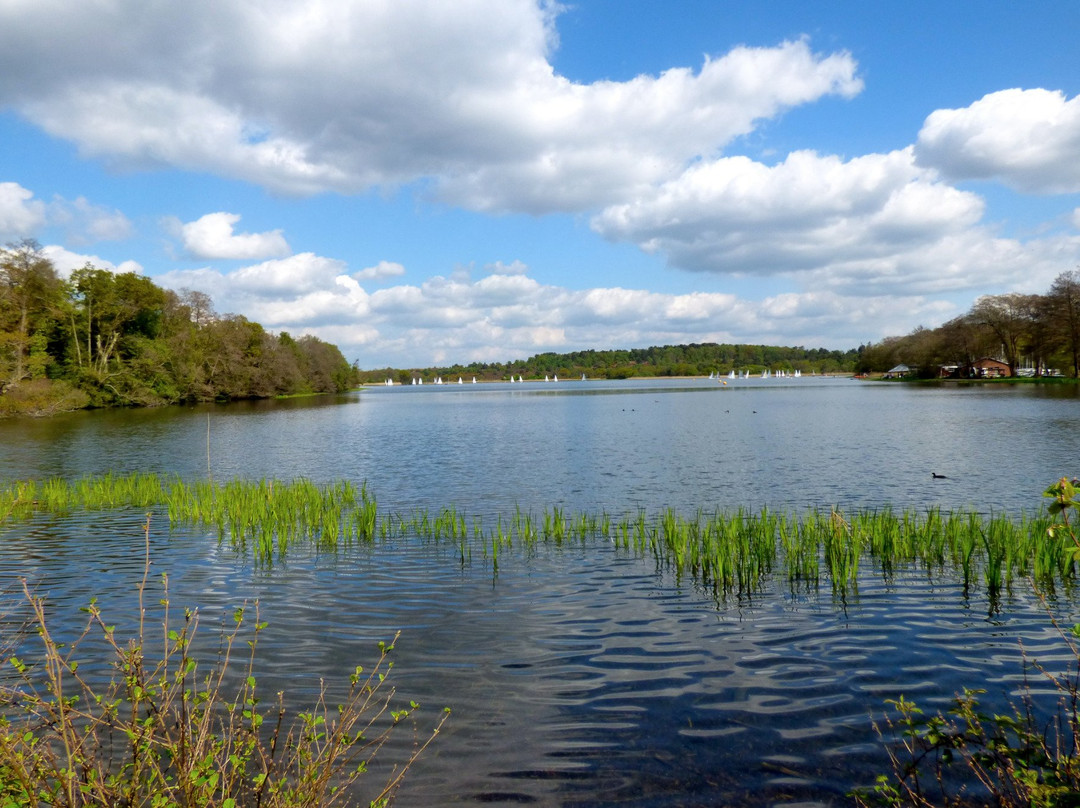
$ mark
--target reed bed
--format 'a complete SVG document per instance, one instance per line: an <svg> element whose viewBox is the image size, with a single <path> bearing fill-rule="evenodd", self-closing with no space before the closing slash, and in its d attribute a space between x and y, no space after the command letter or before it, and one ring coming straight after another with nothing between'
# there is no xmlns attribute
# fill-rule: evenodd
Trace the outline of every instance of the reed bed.
<svg viewBox="0 0 1080 808"><path fill-rule="evenodd" d="M1042 587L1072 586L1077 575L1076 554L1046 532L1054 521L1047 512L1014 516L926 510L851 512L811 510L801 514L739 510L684 515L668 508L652 514L644 510L618 518L606 514L572 513L555 506L538 514L520 509L487 522L452 507L406 514L380 511L372 493L345 480L321 485L305 479L214 482L148 474L104 475L74 480L18 481L0 487L0 524L44 512L57 514L119 508L165 512L171 527L198 526L215 529L220 540L266 564L282 561L297 544L331 552L355 543L402 538L451 545L465 565L478 556L498 568L499 556L512 548L532 550L541 545L606 544L624 552L653 557L658 565L708 587L720 596L753 594L769 580L783 580L793 589L815 589L824 584L841 597L858 591L859 578L871 571L889 579L900 565L958 577L966 590L983 587L994 598L1020 580L1033 580Z"/></svg>

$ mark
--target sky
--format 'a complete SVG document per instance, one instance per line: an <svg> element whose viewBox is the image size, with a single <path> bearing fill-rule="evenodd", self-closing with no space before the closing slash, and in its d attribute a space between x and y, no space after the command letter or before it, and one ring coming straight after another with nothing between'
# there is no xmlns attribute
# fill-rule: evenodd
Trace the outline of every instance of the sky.
<svg viewBox="0 0 1080 808"><path fill-rule="evenodd" d="M142 273L164 288L207 292L219 314L238 313L274 331L327 339L363 369L514 360L540 353L705 342L757 343L843 350L944 322L967 311L981 294L1047 291L1056 275L1080 267L1080 7L1076 0L876 0L578 0L187 0L177 3L142 0L0 0L0 244L36 239L62 274L85 265Z"/></svg>

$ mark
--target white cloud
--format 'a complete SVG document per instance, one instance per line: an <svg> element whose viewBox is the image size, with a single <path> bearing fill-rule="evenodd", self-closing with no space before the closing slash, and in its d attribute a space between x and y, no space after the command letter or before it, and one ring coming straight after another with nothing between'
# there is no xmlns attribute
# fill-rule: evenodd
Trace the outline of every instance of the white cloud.
<svg viewBox="0 0 1080 808"><path fill-rule="evenodd" d="M247 260L290 255L291 250L280 229L259 233L234 233L234 225L241 219L241 215L225 212L208 213L194 221L181 225L180 232L184 249L195 258Z"/></svg>
<svg viewBox="0 0 1080 808"><path fill-rule="evenodd" d="M475 281L460 273L433 277L421 284L392 286L368 294L339 262L305 254L226 273L208 269L172 272L155 280L171 288L196 288L212 294L217 311L238 311L274 330L300 334L311 333L338 344L349 359L357 359L363 367L418 367L453 361L501 361L541 352L714 341L778 343L848 348L881 333L904 333L921 323L937 323L959 313L955 306L918 295L901 296L867 295L855 298L831 289L779 294L756 301L721 292L674 294L627 288L570 289L543 283L524 275L490 274Z"/></svg>
<svg viewBox="0 0 1080 808"><path fill-rule="evenodd" d="M358 280L380 280L404 275L406 272L405 267L399 263L382 260L373 266L362 269L352 276Z"/></svg>
<svg viewBox="0 0 1080 808"><path fill-rule="evenodd" d="M920 164L934 167L952 179L983 179L996 178L1021 191L1036 193L1080 193L1080 97L1066 98L1063 93L1040 89L1009 89L986 95L966 108L937 110L928 116L918 136L917 154Z"/></svg>
<svg viewBox="0 0 1080 808"><path fill-rule="evenodd" d="M48 215L50 223L62 227L66 233L68 242L75 244L90 244L102 241L119 241L128 239L133 235L134 229L130 220L120 211L93 204L81 195L72 202L57 196L49 206Z"/></svg>
<svg viewBox="0 0 1080 808"><path fill-rule="evenodd" d="M104 269L117 273L133 272L137 274L143 274L143 268L137 261L129 260L115 264L96 255L75 253L61 246L55 245L47 245L42 248L43 255L50 260L57 271L62 277L69 277L73 270L82 268L88 264L100 269Z"/></svg>
<svg viewBox="0 0 1080 808"><path fill-rule="evenodd" d="M933 171L916 166L911 148L884 154L872 154L846 161L809 152L795 152L773 167L742 157L722 158L691 167L684 174L629 203L609 207L593 218L593 228L608 239L633 242L646 251L663 253L671 264L690 270L737 276L784 276L811 288L829 287L845 294L864 295L928 293L973 288L979 283L1004 282L1020 271L1031 252L1018 242L998 239L979 225L984 209L982 198L939 181Z"/></svg>
<svg viewBox="0 0 1080 808"><path fill-rule="evenodd" d="M523 275L528 273L528 266L520 260L514 260L509 264L499 261L487 265L483 268L491 274L504 275Z"/></svg>
<svg viewBox="0 0 1080 808"><path fill-rule="evenodd" d="M344 262L307 252L280 259L275 259L237 270L229 276L233 285L247 293L264 297L289 296L300 295L327 287L348 271Z"/></svg>
<svg viewBox="0 0 1080 808"><path fill-rule="evenodd" d="M668 178L696 158L710 156L766 119L829 94L850 97L862 90L853 58L848 53L816 54L805 39L767 47L738 47L695 68L681 67L620 82L575 83L557 74L551 64L558 4L536 0L471 0L394 3L315 0L301 4L198 0L145 11L143 0L115 0L105 6L63 3L58 0L13 0L0 5L0 100L52 134L76 142L82 152L125 167L172 166L242 179L284 193L351 192L431 178L444 199L476 209L529 211L580 210L611 203L632 190ZM84 46L94 41L111 43L107 54Z"/></svg>
<svg viewBox="0 0 1080 808"><path fill-rule="evenodd" d="M33 192L14 182L0 182L0 241L12 241L31 237L46 223L46 207L43 202L34 198Z"/></svg>

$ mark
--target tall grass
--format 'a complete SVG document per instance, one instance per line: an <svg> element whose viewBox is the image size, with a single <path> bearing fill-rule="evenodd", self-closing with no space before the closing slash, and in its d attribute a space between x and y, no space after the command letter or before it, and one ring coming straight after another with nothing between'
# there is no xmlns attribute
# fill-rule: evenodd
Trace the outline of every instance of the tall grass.
<svg viewBox="0 0 1080 808"><path fill-rule="evenodd" d="M993 599L1008 591L1017 579L1033 578L1043 588L1074 585L1077 571L1076 558L1045 536L1051 521L1048 514L992 515L936 509L893 511L809 510L800 514L737 510L681 514L670 508L652 514L643 509L616 519L607 514L573 513L556 506L537 514L519 509L486 523L449 505L436 512L383 513L366 486L340 481L321 485L305 479L214 482L210 480L187 481L152 474L106 475L75 480L17 481L0 489L0 524L41 512L55 513L112 508L165 511L171 526L203 526L216 531L220 540L266 564L282 560L299 544L331 552L354 543L401 537L453 545L462 565L478 557L497 565L501 553L509 549L591 542L654 558L658 565L710 587L720 596L752 594L768 580L784 580L792 589L828 586L841 598L858 592L859 578L873 571L889 579L897 565L915 565L932 574L949 571L959 577L968 592L983 587Z"/></svg>
<svg viewBox="0 0 1080 808"><path fill-rule="evenodd" d="M992 805L1004 808L1063 808L1080 805L1080 667L1080 625L1065 627L1047 615L1062 640L1056 653L1065 655L1070 662L1064 674L1024 654L1025 676L1007 711L989 711L979 702L984 690L965 687L946 710L928 714L902 693L886 702L890 710L875 727L886 742L891 772L878 775L873 786L858 789L852 794L859 806L949 806ZM1080 535L1075 524L1080 508L1080 481L1063 478L1043 492L1052 502L1045 514L1032 521L959 519L931 520L936 536L947 536L943 548L963 570L967 584L976 582L974 558L982 557L978 566L991 599L1022 575L1049 583L1058 580L1073 581L1073 561L1080 557ZM1046 583L1035 588L1042 598Z"/></svg>

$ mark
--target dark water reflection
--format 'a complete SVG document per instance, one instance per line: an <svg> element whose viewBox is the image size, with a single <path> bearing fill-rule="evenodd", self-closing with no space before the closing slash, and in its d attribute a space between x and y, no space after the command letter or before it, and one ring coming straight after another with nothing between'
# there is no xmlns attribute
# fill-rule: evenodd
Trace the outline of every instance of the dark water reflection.
<svg viewBox="0 0 1080 808"><path fill-rule="evenodd" d="M1052 670L1069 663L1043 605L1022 581L993 609L979 589L965 595L958 581L910 568L887 578L867 567L856 596L839 603L828 590L799 592L773 580L751 598L721 600L653 564L602 543L501 553L497 572L481 553L463 567L456 548L403 539L321 555L299 551L271 569L256 567L201 531L169 533L160 513L151 520L152 581L168 572L173 604L198 606L208 638L217 619L256 597L269 623L261 658L268 692L283 686L299 701L316 693L320 677L340 682L400 628L395 680L401 693L422 703L421 729L447 704L454 713L443 734L407 780L398 804L673 805L842 805L847 791L887 766L870 719L900 693L938 709L965 686L986 688L988 705L1000 710L1023 682L1020 646ZM561 505L616 514L641 508L856 506L1034 508L1044 485L1072 468L1080 442L1073 391L914 388L804 379L772 386L689 383L582 385L380 390L318 403L77 414L57 420L0 423L0 477L71 475L114 469L205 474L208 411L214 475L366 479L385 510L454 505L478 515ZM0 589L22 574L36 582L58 624L73 626L80 606L96 595L107 614L134 615L134 590L142 575L143 514L124 512L36 519L0 530ZM1048 607L1067 624L1076 619L1076 599L1064 592Z"/></svg>

